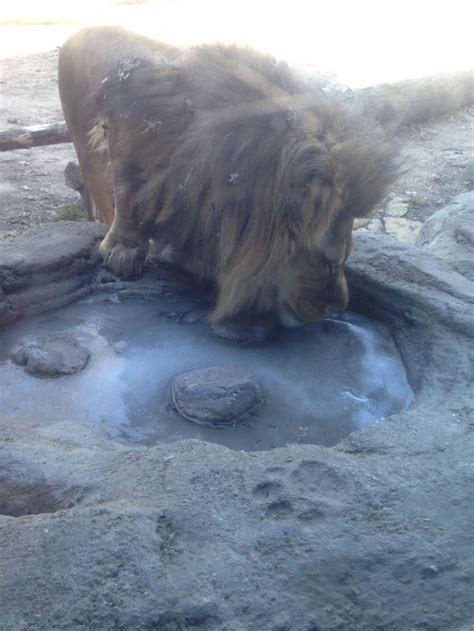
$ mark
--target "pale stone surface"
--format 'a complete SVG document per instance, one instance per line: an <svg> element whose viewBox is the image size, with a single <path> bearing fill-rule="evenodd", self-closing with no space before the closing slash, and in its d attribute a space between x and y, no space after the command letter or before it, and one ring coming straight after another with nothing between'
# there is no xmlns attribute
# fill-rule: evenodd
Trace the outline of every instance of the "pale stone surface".
<svg viewBox="0 0 474 631"><path fill-rule="evenodd" d="M369 223L367 227L369 231L376 232L383 232L383 224L380 218L373 218Z"/></svg>
<svg viewBox="0 0 474 631"><path fill-rule="evenodd" d="M470 161L457 177L456 180L463 189L467 191L474 191L474 159L471 159Z"/></svg>
<svg viewBox="0 0 474 631"><path fill-rule="evenodd" d="M356 218L353 223L353 230L357 230L361 228L367 227L371 220L370 218Z"/></svg>
<svg viewBox="0 0 474 631"><path fill-rule="evenodd" d="M404 202L398 198L395 198L387 205L385 213L387 216L394 217L402 217L406 215L409 209L408 204Z"/></svg>
<svg viewBox="0 0 474 631"><path fill-rule="evenodd" d="M398 240L410 244L414 244L416 240L416 237L422 225L420 222L399 217L385 217L384 221L386 233L394 237Z"/></svg>

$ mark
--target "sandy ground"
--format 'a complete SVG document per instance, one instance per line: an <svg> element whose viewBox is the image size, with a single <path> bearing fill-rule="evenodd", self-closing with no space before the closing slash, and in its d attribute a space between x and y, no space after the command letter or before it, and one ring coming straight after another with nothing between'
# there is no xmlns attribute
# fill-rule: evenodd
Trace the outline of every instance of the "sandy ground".
<svg viewBox="0 0 474 631"><path fill-rule="evenodd" d="M453 196L470 188L473 184L463 174L472 161L473 151L473 110L458 112L420 127L406 130L400 139L408 170L395 186L376 215L377 219L370 225L371 229L384 230L403 240L412 240L422 222L435 211L447 203ZM3 26L0 30L0 92L1 96L0 129L4 130L18 126L49 123L62 119L57 87L57 57L59 46L77 27L77 23L45 26ZM69 218L70 207L80 204L78 195L65 186L63 172L67 162L75 158L72 145L66 144L0 153L0 239L13 237L32 225L61 218ZM308 73L308 65L302 55L297 62ZM192 39L186 31L182 39ZM394 215L395 221L382 219ZM224 39L229 39L229 33L224 33ZM288 57L299 57L294 53Z"/></svg>

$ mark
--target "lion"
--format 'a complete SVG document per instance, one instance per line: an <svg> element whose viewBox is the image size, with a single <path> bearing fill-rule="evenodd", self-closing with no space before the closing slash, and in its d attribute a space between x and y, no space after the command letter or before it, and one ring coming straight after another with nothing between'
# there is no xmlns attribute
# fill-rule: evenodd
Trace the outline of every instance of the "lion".
<svg viewBox="0 0 474 631"><path fill-rule="evenodd" d="M381 201L397 175L399 167L396 148L368 115L342 103L342 99L317 87L309 88L286 64L248 48L215 44L179 49L115 27L99 27L80 30L65 43L59 54L59 88L63 111L78 155L83 181L90 194L97 219L111 226L99 249L106 265L119 276L132 277L141 274L151 241L160 248L170 247L191 262L198 277L215 285L215 302L210 318L216 332L228 330L228 324L266 322L269 328L314 322L347 308L348 290L344 268L350 252L353 219L368 216Z"/></svg>

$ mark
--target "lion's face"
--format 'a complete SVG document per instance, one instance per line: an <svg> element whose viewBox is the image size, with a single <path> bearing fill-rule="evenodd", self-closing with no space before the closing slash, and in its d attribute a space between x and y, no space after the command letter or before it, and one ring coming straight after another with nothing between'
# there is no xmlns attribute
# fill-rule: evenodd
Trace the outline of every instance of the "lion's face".
<svg viewBox="0 0 474 631"><path fill-rule="evenodd" d="M262 226L261 231L265 238L259 242L256 235L249 239L249 244L257 244L244 250L246 256L236 257L227 275L223 275L219 288L218 307L211 317L214 321L234 317L240 312L270 314L284 326L291 327L320 320L334 313L344 311L348 303L348 289L344 268L351 251L354 205L341 182L342 178L321 179L318 174L302 181L299 175L285 184L280 204L273 212L268 212L266 216L278 218L273 223L269 219L270 230L265 231L266 226Z"/></svg>
<svg viewBox="0 0 474 631"><path fill-rule="evenodd" d="M348 289L344 271L345 263L350 253L351 245L352 219L348 218L336 223L322 239L320 243L310 251L301 251L291 258L281 269L278 287L278 312L281 323L286 326L293 326L322 319L334 312L342 311L347 307L348 299Z"/></svg>

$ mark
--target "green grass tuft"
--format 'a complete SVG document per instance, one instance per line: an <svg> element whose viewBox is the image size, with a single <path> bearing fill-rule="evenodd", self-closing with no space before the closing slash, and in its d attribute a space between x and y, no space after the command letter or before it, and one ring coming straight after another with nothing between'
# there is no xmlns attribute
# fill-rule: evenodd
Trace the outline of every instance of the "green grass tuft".
<svg viewBox="0 0 474 631"><path fill-rule="evenodd" d="M61 220L76 221L85 219L86 215L85 211L82 207L74 205L66 205L60 210L58 212L56 219Z"/></svg>

